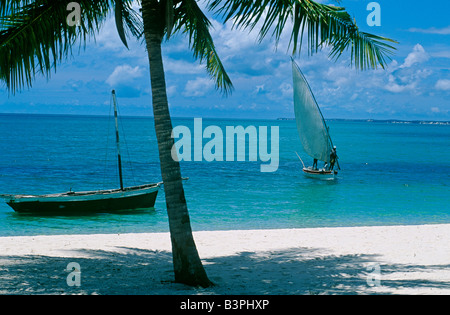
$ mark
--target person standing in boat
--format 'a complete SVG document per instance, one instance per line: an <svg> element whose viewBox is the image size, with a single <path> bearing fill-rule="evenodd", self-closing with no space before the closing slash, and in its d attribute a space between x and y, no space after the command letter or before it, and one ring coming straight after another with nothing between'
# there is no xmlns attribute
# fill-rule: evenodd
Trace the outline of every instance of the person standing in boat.
<svg viewBox="0 0 450 315"><path fill-rule="evenodd" d="M338 159L336 150L336 146L334 146L330 154L330 165L329 170L333 170L334 166L334 163L335 165L337 159Z"/></svg>
<svg viewBox="0 0 450 315"><path fill-rule="evenodd" d="M317 170L318 168L317 167L318 159L314 158L313 164L312 168L314 169L312 170Z"/></svg>

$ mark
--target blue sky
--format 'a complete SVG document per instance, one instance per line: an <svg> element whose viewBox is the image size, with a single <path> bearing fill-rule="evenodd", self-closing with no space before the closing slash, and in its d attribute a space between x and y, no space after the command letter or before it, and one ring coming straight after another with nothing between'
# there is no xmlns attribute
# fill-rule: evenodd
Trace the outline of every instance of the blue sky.
<svg viewBox="0 0 450 315"><path fill-rule="evenodd" d="M436 0L425 6L422 0L398 1L380 0L381 16L381 26L368 26L366 20L369 13L366 5L371 1L353 0L342 0L341 3L355 19L362 30L398 40L397 50L387 69L359 71L349 67L350 57L346 53L336 62L327 59L327 50L309 57L306 52L296 59L308 80L326 118L432 120L450 120L450 20L448 16L450 5L449 0ZM232 29L230 24L223 25L218 19L209 14L214 27L211 31L219 54L234 84L234 92L226 98L216 91L203 66L193 59L184 35L176 35L163 45L164 62L170 109L173 117L277 118L282 117L293 117L292 76L287 46L290 35L286 32L275 49L274 41L268 38L258 45L256 34ZM39 113L108 115L109 111L110 91L116 88L122 115L152 116L148 60L144 46L130 39L130 51L122 45L116 31L113 19L106 22L101 32L78 55L78 49L74 49L74 55L58 67L49 80L38 76L31 89L9 96L4 86L0 84L0 113Z"/></svg>

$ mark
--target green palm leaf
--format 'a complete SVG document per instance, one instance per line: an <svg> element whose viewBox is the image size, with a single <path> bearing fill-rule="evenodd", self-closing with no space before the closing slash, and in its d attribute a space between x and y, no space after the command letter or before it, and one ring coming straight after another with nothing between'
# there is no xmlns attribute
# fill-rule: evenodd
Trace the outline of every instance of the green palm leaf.
<svg viewBox="0 0 450 315"><path fill-rule="evenodd" d="M123 43L126 47L128 50L128 45L127 43L125 31L123 23L123 18L126 13L123 2L122 0L116 0L115 3L115 10L114 8L115 13L115 17L116 27L120 38Z"/></svg>
<svg viewBox="0 0 450 315"><path fill-rule="evenodd" d="M131 33L134 37L139 38L143 35L143 24L142 17L136 12L132 8L132 1L128 0L115 0L115 4L114 8L115 16L116 27L120 38L123 44L128 48L127 37L128 33Z"/></svg>
<svg viewBox="0 0 450 315"><path fill-rule="evenodd" d="M306 33L308 40L308 51L311 55L326 46L331 46L330 57L337 59L345 50L350 50L352 63L359 69L376 68L381 65L382 69L387 65L386 61L395 49L390 43L397 43L394 40L379 36L361 32L344 8L331 5L322 4L309 0L260 0L256 1L246 0L210 0L209 8L224 17L225 21L233 20L234 27L254 29L260 22L259 39L263 39L271 32L271 36L278 42L285 28L287 21L292 20L293 24L290 39L290 45L292 45L292 55L301 51L303 39Z"/></svg>
<svg viewBox="0 0 450 315"><path fill-rule="evenodd" d="M16 0L10 1L0 0L0 78L13 93L25 86L31 87L33 79L37 73L41 73L48 77L52 69L56 70L57 63L62 61L72 53L72 48L76 42L85 43L88 38L96 34L110 11L114 8L117 30L122 42L128 48L127 37L129 33L139 39L143 34L143 26L142 17L131 8L132 0L94 1L84 0L79 2L82 11L81 24L78 28L69 26L65 22L68 14L67 7L70 0L53 1L49 0L21 1ZM164 8L161 18L165 20L165 33L168 39L172 33L179 32L186 33L195 58L206 63L206 70L216 82L216 87L228 95L232 90L232 83L218 55L209 31L211 24L194 0L181 1L167 0L163 2Z"/></svg>
<svg viewBox="0 0 450 315"><path fill-rule="evenodd" d="M109 9L108 3L101 1L78 1L82 10L81 26L71 27L65 22L68 14L67 5L70 1L7 1L1 0L0 7L0 80L4 82L9 90L13 92L25 86L31 87L33 78L37 73L41 73L49 77L52 68L56 70L57 63L63 60L72 53L72 48L79 39L80 44L85 43L89 37L95 34L106 17Z"/></svg>
<svg viewBox="0 0 450 315"><path fill-rule="evenodd" d="M181 32L187 34L191 48L195 58L200 60L200 62L206 62L206 68L211 77L215 79L216 83L216 88L221 90L225 95L231 93L233 87L230 79L218 55L211 35L209 31L211 24L200 8L198 6L195 0L187 0L181 1L180 5L175 10L175 19L174 32Z"/></svg>

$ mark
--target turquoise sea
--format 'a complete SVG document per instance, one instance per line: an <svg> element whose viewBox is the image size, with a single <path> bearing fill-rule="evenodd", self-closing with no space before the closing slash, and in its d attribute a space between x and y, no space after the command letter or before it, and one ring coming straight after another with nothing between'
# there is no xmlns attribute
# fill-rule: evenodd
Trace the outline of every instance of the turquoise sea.
<svg viewBox="0 0 450 315"><path fill-rule="evenodd" d="M418 224L450 223L450 124L427 124L385 121L355 121L327 120L334 143L337 147L341 169L337 181L321 181L304 177L295 150L310 165L311 161L302 150L294 120L245 120L203 119L203 129L212 124L225 130L229 126L279 126L279 169L272 173L260 173L261 161L229 162L182 162L182 175L190 178L184 184L193 230L257 229ZM38 194L101 189L118 187L112 119L108 117L41 115L0 114L0 194ZM163 189L158 196L154 210L143 210L113 214L108 213L82 216L41 216L16 214L5 202L0 202L0 236L25 235L154 232L169 231ZM161 181L153 119L149 117L122 117L125 144L123 150L125 186ZM193 119L174 118L174 125L185 125L193 129Z"/></svg>

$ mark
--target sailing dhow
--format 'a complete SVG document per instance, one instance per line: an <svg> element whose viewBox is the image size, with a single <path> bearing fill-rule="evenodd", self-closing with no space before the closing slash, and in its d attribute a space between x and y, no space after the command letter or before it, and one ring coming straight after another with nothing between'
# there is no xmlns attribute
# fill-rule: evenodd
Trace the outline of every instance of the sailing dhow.
<svg viewBox="0 0 450 315"><path fill-rule="evenodd" d="M306 167L302 161L304 174L309 177L324 179L333 179L337 176L337 171L333 169L334 162L337 162L337 156L334 156L335 152L335 148L331 139L327 125L313 94L311 89L302 72L292 58L293 83L294 89L294 109L298 133L305 152L316 161L321 161L325 163L325 167L318 169L316 165ZM340 165L337 163L338 169Z"/></svg>
<svg viewBox="0 0 450 315"><path fill-rule="evenodd" d="M114 89L112 95L114 106L117 152L120 188L116 189L79 192L70 191L65 193L61 193L44 195L0 195L5 198L7 204L17 212L22 213L45 214L51 213L59 215L110 212L124 210L131 210L154 207L155 201L162 182L130 187L123 187L122 170L120 150L118 121L117 116L117 103Z"/></svg>

